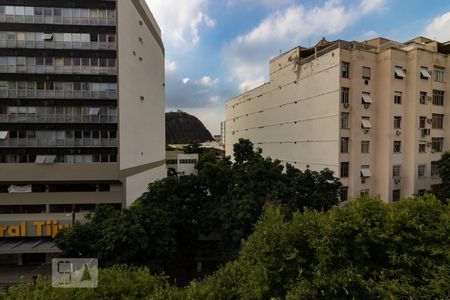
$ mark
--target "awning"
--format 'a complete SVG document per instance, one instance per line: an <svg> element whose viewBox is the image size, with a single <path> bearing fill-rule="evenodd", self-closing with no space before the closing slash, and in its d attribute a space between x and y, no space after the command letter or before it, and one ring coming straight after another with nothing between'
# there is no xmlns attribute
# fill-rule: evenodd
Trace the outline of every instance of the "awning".
<svg viewBox="0 0 450 300"><path fill-rule="evenodd" d="M369 168L362 168L361 171L361 176L365 178L367 178L371 177L371 172Z"/></svg>
<svg viewBox="0 0 450 300"><path fill-rule="evenodd" d="M97 116L99 114L100 108L90 108L89 111L89 115L93 116Z"/></svg>
<svg viewBox="0 0 450 300"><path fill-rule="evenodd" d="M2 140L6 139L8 135L8 131L0 131L0 140Z"/></svg>
<svg viewBox="0 0 450 300"><path fill-rule="evenodd" d="M370 121L371 120L366 119L362 119L361 122L363 129L370 129L372 127Z"/></svg>
<svg viewBox="0 0 450 300"><path fill-rule="evenodd" d="M364 104L372 104L373 102L371 95L368 93L362 93L362 100Z"/></svg>
<svg viewBox="0 0 450 300"><path fill-rule="evenodd" d="M47 239L28 239L26 238L18 240L16 239L6 240L0 241L0 254L17 254L40 253L58 253L62 251L55 245L54 241Z"/></svg>
<svg viewBox="0 0 450 300"><path fill-rule="evenodd" d="M43 33L42 35L42 39L45 40L52 40L53 38L53 34L51 33Z"/></svg>
<svg viewBox="0 0 450 300"><path fill-rule="evenodd" d="M426 68L421 68L421 75L426 78L430 78L431 76L428 69Z"/></svg>
<svg viewBox="0 0 450 300"><path fill-rule="evenodd" d="M31 193L32 191L32 185L10 185L8 189L8 192L11 193Z"/></svg>
<svg viewBox="0 0 450 300"><path fill-rule="evenodd" d="M54 155L38 155L36 158L35 163L38 164L51 164L55 163L56 159L56 156Z"/></svg>
<svg viewBox="0 0 450 300"><path fill-rule="evenodd" d="M395 73L397 77L399 77L404 78L405 76L405 74L403 68L399 67L395 67Z"/></svg>

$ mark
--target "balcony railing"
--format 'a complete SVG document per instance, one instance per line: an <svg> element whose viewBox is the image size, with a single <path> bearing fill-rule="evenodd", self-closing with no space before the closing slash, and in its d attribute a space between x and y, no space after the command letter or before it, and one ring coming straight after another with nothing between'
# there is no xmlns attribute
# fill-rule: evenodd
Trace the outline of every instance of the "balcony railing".
<svg viewBox="0 0 450 300"><path fill-rule="evenodd" d="M23 98L60 99L117 99L117 92L113 91L106 92L106 91L101 92L97 91L52 91L30 90L0 90L0 98Z"/></svg>
<svg viewBox="0 0 450 300"><path fill-rule="evenodd" d="M70 74L93 75L117 75L116 67L54 67L36 66L32 66L0 65L0 73L16 73L39 74Z"/></svg>
<svg viewBox="0 0 450 300"><path fill-rule="evenodd" d="M37 16L29 15L31 16L15 15L0 15L0 23L16 23L39 24L54 24L77 25L97 25L116 26L116 19L112 17L73 17L51 16Z"/></svg>
<svg viewBox="0 0 450 300"><path fill-rule="evenodd" d="M117 146L117 139L33 139L27 138L29 139L10 139L0 140L0 147L113 147Z"/></svg>
<svg viewBox="0 0 450 300"><path fill-rule="evenodd" d="M72 49L95 50L117 50L117 44L114 42L109 43L107 42L73 42L51 41L27 41L5 40L0 40L0 48L20 48L43 49Z"/></svg>
<svg viewBox="0 0 450 300"><path fill-rule="evenodd" d="M2 114L0 117L0 122L5 123L117 123L117 116L97 115L51 115L29 114Z"/></svg>

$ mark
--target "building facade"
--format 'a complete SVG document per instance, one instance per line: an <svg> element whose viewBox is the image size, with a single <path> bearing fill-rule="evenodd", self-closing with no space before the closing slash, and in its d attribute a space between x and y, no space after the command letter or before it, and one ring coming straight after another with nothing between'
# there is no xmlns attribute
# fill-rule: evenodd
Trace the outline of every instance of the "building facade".
<svg viewBox="0 0 450 300"><path fill-rule="evenodd" d="M185 154L184 152L176 151L167 151L166 154L166 164L168 172L173 171L178 174L187 176L190 175L197 175L198 171L197 172L196 166L198 162L199 154Z"/></svg>
<svg viewBox="0 0 450 300"><path fill-rule="evenodd" d="M164 49L159 28L144 0L115 1L111 0L48 0L44 1L22 0L4 0L0 6L0 261L24 263L48 259L50 253L59 251L52 244L51 239L59 229L72 224L74 218L79 221L98 204L108 204L118 208L127 207L147 189L148 183L166 176L165 157L164 92Z"/></svg>
<svg viewBox="0 0 450 300"><path fill-rule="evenodd" d="M312 48L297 47L277 57L270 61L270 81L227 102L225 132L226 155L232 155L233 145L240 138L250 139L255 145L263 150L263 154L290 164L300 169L320 170L327 168L335 172L343 184L342 197L346 199L356 197L362 194L378 195L386 202L421 193L440 182L436 163L450 146L448 90L449 84L450 43L441 43L420 37L404 43L378 38L361 43L337 40L333 42L323 40Z"/></svg>

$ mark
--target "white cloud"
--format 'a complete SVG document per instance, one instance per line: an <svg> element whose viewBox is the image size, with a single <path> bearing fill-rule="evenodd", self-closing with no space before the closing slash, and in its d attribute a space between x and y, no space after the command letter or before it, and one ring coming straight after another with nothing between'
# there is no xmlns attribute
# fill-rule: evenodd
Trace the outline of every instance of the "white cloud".
<svg viewBox="0 0 450 300"><path fill-rule="evenodd" d="M383 11L385 8L386 10L387 0L363 0L360 5L361 10L363 14L372 13L370 12L379 11Z"/></svg>
<svg viewBox="0 0 450 300"><path fill-rule="evenodd" d="M208 76L204 76L197 82L204 86L209 87L210 87L217 84L220 81L216 78L217 79L212 79L212 78Z"/></svg>
<svg viewBox="0 0 450 300"><path fill-rule="evenodd" d="M190 78L184 78L180 81L182 81L182 83L186 85L187 84L190 82Z"/></svg>
<svg viewBox="0 0 450 300"><path fill-rule="evenodd" d="M171 61L167 59L165 61L165 66L166 72L171 73L175 72L177 68L176 62L175 61Z"/></svg>
<svg viewBox="0 0 450 300"><path fill-rule="evenodd" d="M287 5L295 3L295 0L238 0L240 1L234 0L228 0L227 3L228 6L232 6L239 2L239 4L248 5L258 5L258 6L262 5L269 8L277 7L281 7Z"/></svg>
<svg viewBox="0 0 450 300"><path fill-rule="evenodd" d="M443 42L450 40L450 12L446 13L436 17L426 28L425 34L427 37L435 39L440 41Z"/></svg>
<svg viewBox="0 0 450 300"><path fill-rule="evenodd" d="M255 88L261 85L265 82L265 78L262 76L253 80L245 80L241 83L239 87L241 92L245 92Z"/></svg>
<svg viewBox="0 0 450 300"><path fill-rule="evenodd" d="M369 40L380 36L381 35L377 32L372 30L368 31L367 31L362 34L359 39L360 41Z"/></svg>
<svg viewBox="0 0 450 300"><path fill-rule="evenodd" d="M363 16L385 7L386 0L364 0L353 6L344 6L340 0L328 0L322 5L309 8L299 4L291 5L287 8L275 11L249 32L237 37L223 48L223 53L226 63L230 70L231 77L238 80L241 90L255 87L253 84L263 82L268 72L268 60L276 55L281 51L285 51L301 44L307 46L310 39L317 40L324 36L338 34Z"/></svg>
<svg viewBox="0 0 450 300"><path fill-rule="evenodd" d="M164 40L174 47L181 48L197 44L200 39L199 30L203 25L210 28L215 26L215 21L208 16L205 12L208 4L208 0L191 0L187 1L171 0L146 0L162 31Z"/></svg>

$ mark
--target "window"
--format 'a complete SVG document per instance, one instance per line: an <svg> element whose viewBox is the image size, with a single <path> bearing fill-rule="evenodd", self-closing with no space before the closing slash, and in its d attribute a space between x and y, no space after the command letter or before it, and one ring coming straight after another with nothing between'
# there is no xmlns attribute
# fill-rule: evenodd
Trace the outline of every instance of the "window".
<svg viewBox="0 0 450 300"><path fill-rule="evenodd" d="M422 65L420 72L420 78L426 80L431 77L430 73L427 67L423 67Z"/></svg>
<svg viewBox="0 0 450 300"><path fill-rule="evenodd" d="M432 177L436 177L439 176L439 162L437 161L432 161L431 164L431 175Z"/></svg>
<svg viewBox="0 0 450 300"><path fill-rule="evenodd" d="M420 116L419 119L419 129L424 129L426 128L427 118L424 116Z"/></svg>
<svg viewBox="0 0 450 300"><path fill-rule="evenodd" d="M362 67L362 78L366 80L370 80L371 78L371 69L368 67Z"/></svg>
<svg viewBox="0 0 450 300"><path fill-rule="evenodd" d="M439 106L443 106L444 104L444 93L446 92L439 90L433 90L433 105Z"/></svg>
<svg viewBox="0 0 450 300"><path fill-rule="evenodd" d="M420 96L419 100L420 104L426 104L427 98L427 92L421 91L420 92Z"/></svg>
<svg viewBox="0 0 450 300"><path fill-rule="evenodd" d="M432 114L432 128L435 129L443 129L444 117L444 115L442 114Z"/></svg>
<svg viewBox="0 0 450 300"><path fill-rule="evenodd" d="M349 113L347 112L342 112L341 115L341 128L344 129L348 129L349 127Z"/></svg>
<svg viewBox="0 0 450 300"><path fill-rule="evenodd" d="M393 178L399 178L401 175L401 165L394 165L393 168Z"/></svg>
<svg viewBox="0 0 450 300"><path fill-rule="evenodd" d="M366 105L369 104L369 105L373 102L370 93L366 92L363 92L362 95L362 104Z"/></svg>
<svg viewBox="0 0 450 300"><path fill-rule="evenodd" d="M348 106L349 104L349 95L350 89L345 87L342 87L341 90L341 104L345 106Z"/></svg>
<svg viewBox="0 0 450 300"><path fill-rule="evenodd" d="M347 137L342 137L341 140L341 153L348 153L349 151L349 138Z"/></svg>
<svg viewBox="0 0 450 300"><path fill-rule="evenodd" d="M395 93L394 91L394 104L401 104L402 102L402 92L400 92L396 91Z"/></svg>
<svg viewBox="0 0 450 300"><path fill-rule="evenodd" d="M405 77L405 73L403 67L399 66L396 66L394 70L395 78L399 79L403 79Z"/></svg>
<svg viewBox="0 0 450 300"><path fill-rule="evenodd" d="M432 151L435 152L443 152L443 148L444 138L432 138Z"/></svg>
<svg viewBox="0 0 450 300"><path fill-rule="evenodd" d="M348 200L348 192L349 188L347 187L341 187L340 192L340 199L341 201L345 201Z"/></svg>
<svg viewBox="0 0 450 300"><path fill-rule="evenodd" d="M394 141L393 144L393 152L396 153L401 153L401 141Z"/></svg>
<svg viewBox="0 0 450 300"><path fill-rule="evenodd" d="M345 178L349 176L349 162L341 162L340 171L340 176L341 178Z"/></svg>
<svg viewBox="0 0 450 300"><path fill-rule="evenodd" d="M370 142L368 141L361 141L361 153L367 154L368 152L369 154L370 148Z"/></svg>
<svg viewBox="0 0 450 300"><path fill-rule="evenodd" d="M372 127L370 122L370 118L368 117L362 117L361 124L362 128L365 129L370 129Z"/></svg>
<svg viewBox="0 0 450 300"><path fill-rule="evenodd" d="M400 116L394 116L394 129L401 129L402 127L402 117Z"/></svg>
<svg viewBox="0 0 450 300"><path fill-rule="evenodd" d="M392 201L396 202L400 201L401 195L401 190L397 189L395 190L393 190L392 195Z"/></svg>
<svg viewBox="0 0 450 300"><path fill-rule="evenodd" d="M349 78L350 72L350 63L348 62L342 62L342 77L345 78Z"/></svg>
<svg viewBox="0 0 450 300"><path fill-rule="evenodd" d="M444 75L445 69L441 67L435 66L433 72L433 80L439 82L444 82Z"/></svg>
<svg viewBox="0 0 450 300"><path fill-rule="evenodd" d="M419 141L419 145L418 143L419 146L418 151L419 149L419 153L426 153L426 145L427 145L426 141Z"/></svg>
<svg viewBox="0 0 450 300"><path fill-rule="evenodd" d="M418 177L421 178L425 177L426 169L426 165L419 165L418 168Z"/></svg>

